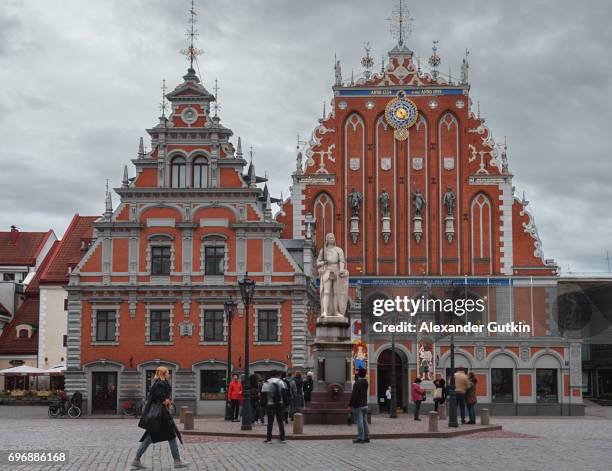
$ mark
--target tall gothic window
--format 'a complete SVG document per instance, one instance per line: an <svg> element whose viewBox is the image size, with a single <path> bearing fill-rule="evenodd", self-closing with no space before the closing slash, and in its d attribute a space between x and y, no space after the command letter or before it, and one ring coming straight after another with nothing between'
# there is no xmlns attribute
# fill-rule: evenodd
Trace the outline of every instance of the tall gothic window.
<svg viewBox="0 0 612 471"><path fill-rule="evenodd" d="M186 188L186 163L185 158L181 157L175 157L171 163L171 186L174 188Z"/></svg>
<svg viewBox="0 0 612 471"><path fill-rule="evenodd" d="M202 157L197 157L193 162L193 188L208 188L208 162L206 158Z"/></svg>
<svg viewBox="0 0 612 471"><path fill-rule="evenodd" d="M334 231L334 203L331 197L326 193L321 193L314 202L313 211L316 220L317 234L316 233L317 241L317 246L320 247L324 246L325 235Z"/></svg>

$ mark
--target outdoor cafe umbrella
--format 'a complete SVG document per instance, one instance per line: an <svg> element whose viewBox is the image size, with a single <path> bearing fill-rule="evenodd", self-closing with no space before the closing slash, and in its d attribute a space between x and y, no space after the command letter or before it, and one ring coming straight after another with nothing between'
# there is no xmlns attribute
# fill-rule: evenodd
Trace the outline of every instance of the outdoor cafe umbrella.
<svg viewBox="0 0 612 471"><path fill-rule="evenodd" d="M48 374L45 370L36 367L25 365L18 366L2 370L0 370L0 375L15 375L30 376L34 376L39 377L37 376ZM38 386L38 379L36 382Z"/></svg>

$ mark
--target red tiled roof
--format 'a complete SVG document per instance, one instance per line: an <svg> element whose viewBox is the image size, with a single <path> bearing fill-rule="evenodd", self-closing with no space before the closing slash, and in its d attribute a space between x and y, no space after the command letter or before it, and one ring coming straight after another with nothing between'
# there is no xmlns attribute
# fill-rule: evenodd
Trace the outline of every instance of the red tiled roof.
<svg viewBox="0 0 612 471"><path fill-rule="evenodd" d="M0 354L37 354L38 348L38 338L39 302L38 298L27 298L17 311L13 319L4 329L0 339ZM16 328L20 324L26 324L35 327L34 332L30 338L26 339L18 338Z"/></svg>
<svg viewBox="0 0 612 471"><path fill-rule="evenodd" d="M93 236L93 224L100 216L81 216L76 214L73 218L60 243L55 251L52 259L45 269L41 271L40 283L67 283L69 270L75 267L80 261L86 251L83 248L83 242L87 243Z"/></svg>
<svg viewBox="0 0 612 471"><path fill-rule="evenodd" d="M23 265L34 266L36 262L36 258L39 254L46 241L54 231L50 230L46 232L23 232L19 231L16 242L12 244L12 236L11 232L0 232L0 265Z"/></svg>

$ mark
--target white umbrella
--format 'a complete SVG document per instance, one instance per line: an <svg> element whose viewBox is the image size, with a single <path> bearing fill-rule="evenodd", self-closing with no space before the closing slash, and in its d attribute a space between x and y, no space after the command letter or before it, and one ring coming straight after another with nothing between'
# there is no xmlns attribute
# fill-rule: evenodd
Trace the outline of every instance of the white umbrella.
<svg viewBox="0 0 612 471"><path fill-rule="evenodd" d="M66 371L66 366L62 364L59 364L54 366L47 370L43 370L43 373L46 374L52 375L53 374L62 374Z"/></svg>
<svg viewBox="0 0 612 471"><path fill-rule="evenodd" d="M26 365L22 365L20 366L14 367L2 370L0 370L0 374L5 375L39 375L46 374L45 370L39 368Z"/></svg>

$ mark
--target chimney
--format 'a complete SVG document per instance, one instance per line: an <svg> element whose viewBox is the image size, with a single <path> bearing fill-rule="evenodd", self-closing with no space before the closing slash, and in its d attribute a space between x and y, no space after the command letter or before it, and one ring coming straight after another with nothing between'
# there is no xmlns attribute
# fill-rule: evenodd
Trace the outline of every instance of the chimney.
<svg viewBox="0 0 612 471"><path fill-rule="evenodd" d="M19 231L16 226L12 225L11 228L10 238L10 242L12 245L16 245L19 235Z"/></svg>

